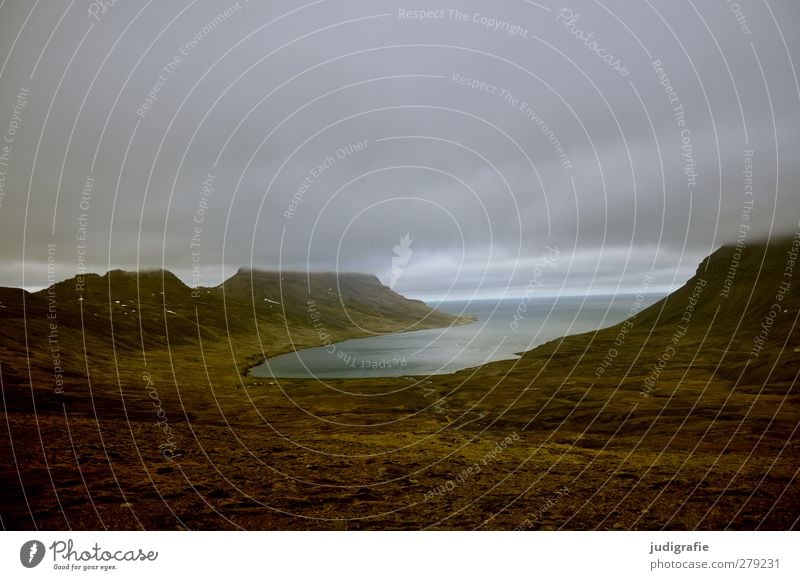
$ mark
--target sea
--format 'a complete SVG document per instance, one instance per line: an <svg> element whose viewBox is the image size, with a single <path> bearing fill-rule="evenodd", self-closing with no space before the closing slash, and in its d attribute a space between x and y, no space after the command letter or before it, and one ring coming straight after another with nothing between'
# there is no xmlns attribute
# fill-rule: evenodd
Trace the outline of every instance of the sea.
<svg viewBox="0 0 800 580"><path fill-rule="evenodd" d="M608 327L620 322L663 297L659 295L616 294L583 296L531 297L495 300L446 301L428 304L448 313L471 315L478 319L474 323L437 329L410 331L343 341L325 346L300 350L276 356L251 369L250 374L259 377L336 379L447 374L492 362L518 358L520 353L560 337Z"/></svg>

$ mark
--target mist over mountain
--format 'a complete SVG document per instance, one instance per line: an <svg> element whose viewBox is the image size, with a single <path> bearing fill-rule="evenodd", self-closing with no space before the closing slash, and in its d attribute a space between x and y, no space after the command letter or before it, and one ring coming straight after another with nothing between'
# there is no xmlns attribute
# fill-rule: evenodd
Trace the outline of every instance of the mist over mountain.
<svg viewBox="0 0 800 580"><path fill-rule="evenodd" d="M796 0L687 2L465 0L456 7L349 1L98 2L0 2L0 431L0 529L37 530L792 530L800 528L798 417L800 413L800 76L800 4ZM439 558L440 566L491 576L506 560Z"/></svg>

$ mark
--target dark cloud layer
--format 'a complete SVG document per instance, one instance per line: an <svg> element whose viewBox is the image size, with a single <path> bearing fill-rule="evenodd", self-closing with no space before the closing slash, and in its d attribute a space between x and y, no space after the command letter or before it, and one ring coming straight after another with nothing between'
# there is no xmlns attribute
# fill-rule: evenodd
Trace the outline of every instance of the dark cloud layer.
<svg viewBox="0 0 800 580"><path fill-rule="evenodd" d="M457 13L438 3L357 2L212 2L75 4L7 2L0 9L0 121L6 164L0 166L0 285L45 286L49 246L61 279L83 266L100 273L110 268L166 267L190 282L216 284L241 266L373 272L389 283L394 266L398 292L419 296L520 295L550 248L558 248L558 260L543 271L540 292L597 293L634 289L650 273L662 289L684 282L702 257L721 244L736 241L745 222L747 241L799 229L800 91L796 73L800 44L789 23L800 22L800 5L792 1L727 3L659 2L462 2ZM394 252L405 233L411 235L405 259ZM743 210L752 199L754 209L743 219Z"/></svg>

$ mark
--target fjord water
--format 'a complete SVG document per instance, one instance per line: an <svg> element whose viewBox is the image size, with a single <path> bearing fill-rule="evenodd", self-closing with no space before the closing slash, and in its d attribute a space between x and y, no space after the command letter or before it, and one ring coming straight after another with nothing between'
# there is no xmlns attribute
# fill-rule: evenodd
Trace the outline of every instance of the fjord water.
<svg viewBox="0 0 800 580"><path fill-rule="evenodd" d="M518 358L518 354L561 336L594 330L613 325L627 318L636 303L636 296L627 294L584 297L565 296L549 298L457 301L446 301L429 305L448 313L472 315L479 319L475 323L440 329L419 330L345 341L326 346L301 350L273 357L250 371L253 376L283 378L315 378L323 379L445 374L495 361ZM650 294L638 306L644 308L662 297Z"/></svg>

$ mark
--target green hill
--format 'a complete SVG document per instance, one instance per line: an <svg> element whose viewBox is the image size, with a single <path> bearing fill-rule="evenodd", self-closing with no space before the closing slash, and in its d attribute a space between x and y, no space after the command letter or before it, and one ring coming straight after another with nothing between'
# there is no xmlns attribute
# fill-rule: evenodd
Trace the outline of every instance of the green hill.
<svg viewBox="0 0 800 580"><path fill-rule="evenodd" d="M84 341L90 355L105 358L197 345L201 339L210 345L226 342L253 346L248 357L262 350L269 355L292 348L322 344L317 330L321 324L333 340L397 331L445 326L457 322L455 317L429 308L422 302L405 298L381 284L377 277L360 274L273 272L242 269L218 287L190 288L173 274L163 270L136 272L113 270L102 276L91 274L57 283L49 288L33 293L17 289L0 288L0 352L8 373L20 372L19 363L29 356L34 366L51 367L51 347L58 344L66 356L75 355L78 359L68 372L83 368L82 353ZM315 324L309 311L311 301L323 321Z"/></svg>

